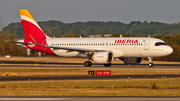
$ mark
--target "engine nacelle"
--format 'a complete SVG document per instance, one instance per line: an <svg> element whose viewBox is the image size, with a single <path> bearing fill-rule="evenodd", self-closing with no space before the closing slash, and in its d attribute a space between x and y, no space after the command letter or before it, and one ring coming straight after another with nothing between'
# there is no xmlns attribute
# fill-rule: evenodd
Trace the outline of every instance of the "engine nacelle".
<svg viewBox="0 0 180 101"><path fill-rule="evenodd" d="M123 58L120 60L124 61L125 64L138 64L142 62L142 58Z"/></svg>
<svg viewBox="0 0 180 101"><path fill-rule="evenodd" d="M95 62L93 63L107 64L111 63L113 60L113 54L110 52L95 52L91 59Z"/></svg>

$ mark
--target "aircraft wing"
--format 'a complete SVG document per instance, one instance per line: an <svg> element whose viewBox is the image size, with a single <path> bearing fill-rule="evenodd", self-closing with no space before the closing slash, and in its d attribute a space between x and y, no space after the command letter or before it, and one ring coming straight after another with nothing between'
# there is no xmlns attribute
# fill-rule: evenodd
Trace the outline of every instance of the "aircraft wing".
<svg viewBox="0 0 180 101"><path fill-rule="evenodd" d="M38 46L39 46L52 48L56 50L57 49L62 49L70 51L74 51L83 52L105 52L106 50L90 49L82 48L69 47L65 47L53 46L44 45L34 44Z"/></svg>
<svg viewBox="0 0 180 101"><path fill-rule="evenodd" d="M57 49L62 49L70 51L74 51L83 52L103 52L107 50L101 50L89 49L81 48L67 47L51 46L45 45L41 45L37 43L31 35L30 36L34 42L35 44L35 45L39 46L52 48Z"/></svg>
<svg viewBox="0 0 180 101"><path fill-rule="evenodd" d="M104 52L107 50L103 50L91 49L82 48L68 47L63 47L55 46L41 45L36 43L36 41L33 42L35 42L34 46L35 45L43 47L47 47L55 49L54 50L58 49L62 49L70 51L74 51L83 52ZM15 43L19 44L17 43L24 45L33 45L33 43L17 42L18 41L5 41L8 42Z"/></svg>

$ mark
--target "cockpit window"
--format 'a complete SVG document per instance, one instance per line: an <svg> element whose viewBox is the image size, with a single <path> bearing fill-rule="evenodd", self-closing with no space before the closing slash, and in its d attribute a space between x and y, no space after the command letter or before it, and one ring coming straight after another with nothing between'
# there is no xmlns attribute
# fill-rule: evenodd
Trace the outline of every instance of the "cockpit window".
<svg viewBox="0 0 180 101"><path fill-rule="evenodd" d="M168 45L166 43L162 42L159 42L155 43L155 46Z"/></svg>

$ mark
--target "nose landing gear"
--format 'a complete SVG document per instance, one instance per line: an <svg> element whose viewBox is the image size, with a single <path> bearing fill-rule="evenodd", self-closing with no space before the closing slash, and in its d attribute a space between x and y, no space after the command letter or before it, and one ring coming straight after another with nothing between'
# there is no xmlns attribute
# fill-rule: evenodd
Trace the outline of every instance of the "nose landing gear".
<svg viewBox="0 0 180 101"><path fill-rule="evenodd" d="M148 57L149 63L149 67L153 67L154 65L152 62L153 57Z"/></svg>

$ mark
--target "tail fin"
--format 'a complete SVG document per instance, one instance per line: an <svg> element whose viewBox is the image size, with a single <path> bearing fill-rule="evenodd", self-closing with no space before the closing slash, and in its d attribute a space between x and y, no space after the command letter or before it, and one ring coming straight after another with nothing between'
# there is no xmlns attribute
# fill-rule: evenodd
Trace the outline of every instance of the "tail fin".
<svg viewBox="0 0 180 101"><path fill-rule="evenodd" d="M20 10L20 14L22 22L24 32L25 36L25 39L33 41L31 37L36 40L37 39L45 39L49 36L46 36L42 30L34 19L31 15L27 9L20 9L19 12Z"/></svg>

